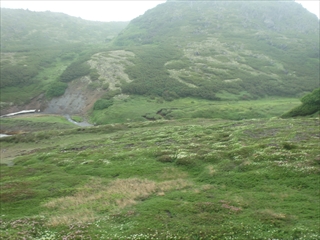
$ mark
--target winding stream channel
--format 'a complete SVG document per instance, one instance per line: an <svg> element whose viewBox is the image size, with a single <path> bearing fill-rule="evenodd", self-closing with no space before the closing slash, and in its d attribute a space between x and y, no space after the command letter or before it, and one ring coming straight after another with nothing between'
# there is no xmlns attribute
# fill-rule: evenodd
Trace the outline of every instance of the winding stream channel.
<svg viewBox="0 0 320 240"><path fill-rule="evenodd" d="M70 115L66 114L67 115L64 115L67 120L72 123L78 126L82 127L86 127L95 126L85 121L81 122L80 123L75 121L71 119Z"/></svg>

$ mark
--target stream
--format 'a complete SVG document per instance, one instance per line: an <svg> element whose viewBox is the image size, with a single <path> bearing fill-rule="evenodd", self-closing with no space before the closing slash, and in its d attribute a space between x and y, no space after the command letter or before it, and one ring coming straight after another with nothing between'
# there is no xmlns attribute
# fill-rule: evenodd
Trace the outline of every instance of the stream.
<svg viewBox="0 0 320 240"><path fill-rule="evenodd" d="M0 134L0 138L7 137L12 136L10 135L4 134Z"/></svg>
<svg viewBox="0 0 320 240"><path fill-rule="evenodd" d="M86 127L95 126L91 124L85 121L84 121L80 123L75 121L71 119L70 115L66 114L67 115L64 115L67 120L72 123L78 126L82 127Z"/></svg>

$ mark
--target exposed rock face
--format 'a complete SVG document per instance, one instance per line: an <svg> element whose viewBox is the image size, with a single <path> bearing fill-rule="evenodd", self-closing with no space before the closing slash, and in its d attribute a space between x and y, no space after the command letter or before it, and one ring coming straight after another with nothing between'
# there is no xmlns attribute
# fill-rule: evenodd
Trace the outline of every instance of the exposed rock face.
<svg viewBox="0 0 320 240"><path fill-rule="evenodd" d="M99 75L99 79L94 81L88 76L81 77L70 82L68 88L62 96L54 98L48 101L44 94L31 99L29 103L22 105L16 105L5 102L1 103L1 115L3 115L24 110L35 109L40 109L42 113L57 114L72 114L85 115L93 106L96 100L102 97L107 91L121 89L121 85L126 82L132 82L124 71L126 66L134 64L128 60L135 55L131 52L120 50L115 51L95 53L87 63L90 65L91 69L96 69ZM121 94L114 97L116 98L125 98L126 96ZM108 88L104 88L104 84L108 84Z"/></svg>
<svg viewBox="0 0 320 240"><path fill-rule="evenodd" d="M98 80L92 81L89 76L82 77L71 82L68 87L63 96L57 97L50 100L43 112L45 113L64 114L74 114L85 115L93 106L96 101L104 95L107 91L112 90L119 89L122 83L131 81L128 76L124 71L126 65L133 64L127 59L130 57L134 57L133 53L121 50L117 51L105 52L94 54L88 63L92 69L97 69L98 73L100 76ZM103 84L109 84L108 90L103 88Z"/></svg>
<svg viewBox="0 0 320 240"><path fill-rule="evenodd" d="M91 82L90 78L86 76L79 79L75 80L69 84L69 86L65 92L61 97L53 98L47 105L43 112L53 114L80 114L80 115L84 114L93 106L94 102L102 96L103 92L96 90L88 90L87 86Z"/></svg>

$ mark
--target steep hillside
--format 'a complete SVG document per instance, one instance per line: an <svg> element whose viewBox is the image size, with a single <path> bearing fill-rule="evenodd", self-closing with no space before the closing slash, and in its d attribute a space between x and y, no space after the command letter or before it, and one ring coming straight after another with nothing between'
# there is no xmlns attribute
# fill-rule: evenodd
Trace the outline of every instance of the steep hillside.
<svg viewBox="0 0 320 240"><path fill-rule="evenodd" d="M1 62L1 114L7 113L13 110L22 110L28 107L40 108L51 113L69 113L90 114L94 121L104 123L110 119L108 111L121 105L125 109L138 109L128 107L130 101L139 103L141 99L127 98L136 95L143 95L143 105L150 101L156 103L160 108L152 107L154 112L141 111L134 119L159 119L157 112L166 107L161 103L186 98L180 102L192 102L196 99L214 100L249 100L267 97L299 97L319 86L319 20L295 2L269 1L245 1L168 1L148 11L143 15L128 23L109 23L91 22L61 14L48 12L38 13L22 10L2 9ZM129 112L116 119L132 119ZM270 114L244 114L245 116L258 117ZM186 112L180 113L176 116L185 116ZM213 116L206 111L205 116ZM212 113L213 109L207 109Z"/></svg>
<svg viewBox="0 0 320 240"><path fill-rule="evenodd" d="M63 94L68 86L66 82L60 81L62 73L68 74L70 69L77 72L76 76L82 76L74 66L80 66L81 70L85 70L82 66L76 63L83 63L89 60L91 56L105 48L109 43L128 23L126 22L112 22L108 23L87 21L61 13L43 12L33 12L25 10L1 9L1 115L9 112L23 110L27 108L45 108L47 101L56 96ZM76 89L70 89L71 92Z"/></svg>
<svg viewBox="0 0 320 240"><path fill-rule="evenodd" d="M130 82L130 80L124 72L125 67L132 64L128 59L133 55L133 53L120 50L116 51L100 52L92 55L85 63L87 65L89 70L87 75L80 76L75 79L68 83L67 87L63 94L49 100L47 104L43 106L44 113L69 114L75 114L86 115L93 107L96 101L101 98L108 99L108 100L121 93L121 84L124 83Z"/></svg>
<svg viewBox="0 0 320 240"><path fill-rule="evenodd" d="M191 95L210 99L214 99L218 96L223 98L226 92L237 95L241 98L246 99L255 98L269 95L286 96L295 96L307 91L313 90L319 83L319 22L316 16L308 12L296 2L258 1L241 2L205 1L168 1L147 12L143 15L131 21L127 28L121 32L115 40L115 45L132 49L136 55L136 65L128 70L128 75L135 80L123 90L128 93L145 94L164 94L169 91L171 96L180 96Z"/></svg>

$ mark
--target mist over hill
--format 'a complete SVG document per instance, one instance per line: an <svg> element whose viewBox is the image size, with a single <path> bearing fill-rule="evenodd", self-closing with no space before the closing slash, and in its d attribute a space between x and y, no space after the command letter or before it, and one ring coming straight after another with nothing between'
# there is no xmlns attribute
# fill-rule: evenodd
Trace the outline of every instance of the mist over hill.
<svg viewBox="0 0 320 240"><path fill-rule="evenodd" d="M12 51L31 50L35 48L58 46L64 44L70 43L77 44L75 43L98 44L108 41L118 34L120 30L126 26L129 22L97 22L85 20L62 13L57 13L48 11L44 12L35 12L27 10L17 9L11 9L1 8L1 51L4 52Z"/></svg>
<svg viewBox="0 0 320 240"><path fill-rule="evenodd" d="M122 31L115 40L116 45L124 47L131 47L137 54L137 65L129 70L129 75L135 80L125 90L130 93L144 93L151 92L157 94L170 90L180 96L192 94L211 99L214 94L226 92L233 94L241 94L246 98L255 98L269 95L294 96L302 92L311 90L318 86L319 82L319 20L296 2L265 1L261 2L251 1L246 2L238 1L233 2L213 1L169 1L147 12L143 15L131 21L127 28ZM142 69L151 69L161 71L161 77L149 75L144 77ZM149 89L141 91L142 86L150 85ZM139 67L139 74L135 73Z"/></svg>

